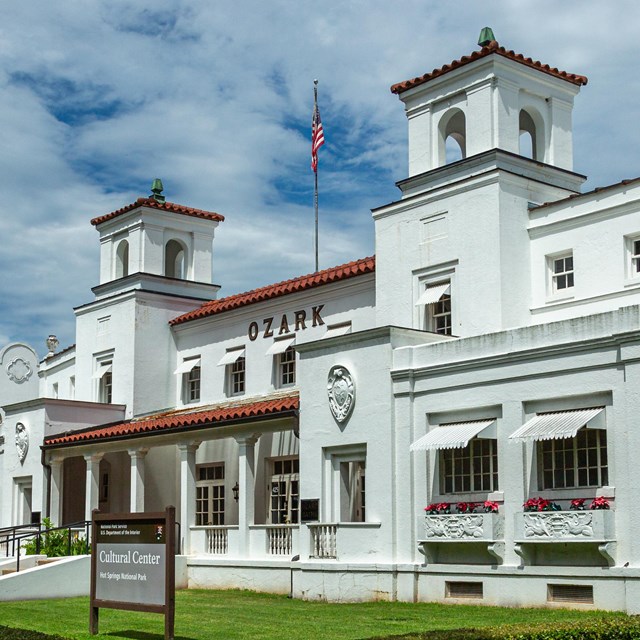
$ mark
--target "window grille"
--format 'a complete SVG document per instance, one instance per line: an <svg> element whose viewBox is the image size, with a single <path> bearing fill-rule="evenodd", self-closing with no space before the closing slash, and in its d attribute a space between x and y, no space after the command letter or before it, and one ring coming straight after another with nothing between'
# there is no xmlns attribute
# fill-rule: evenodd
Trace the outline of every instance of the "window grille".
<svg viewBox="0 0 640 640"><path fill-rule="evenodd" d="M552 279L554 292L558 292L570 288L574 286L574 275L573 256L571 255L553 259L553 272Z"/></svg>
<svg viewBox="0 0 640 640"><path fill-rule="evenodd" d="M539 489L553 489L603 486L608 484L608 466L606 436L606 430L600 429L586 429L582 428L574 438L546 440L538 442L538 479Z"/></svg>
<svg viewBox="0 0 640 640"><path fill-rule="evenodd" d="M486 492L498 490L498 470L497 441L493 439L487 439L473 438L465 448L440 449L441 486L444 494L471 492Z"/></svg>
<svg viewBox="0 0 640 640"><path fill-rule="evenodd" d="M575 603L582 604L594 604L593 589L592 585L553 584L548 584L548 596L547 600L550 602Z"/></svg>
<svg viewBox="0 0 640 640"><path fill-rule="evenodd" d="M483 582L459 582L445 581L445 598L470 598L483 599Z"/></svg>
<svg viewBox="0 0 640 640"><path fill-rule="evenodd" d="M209 465L199 465L197 469L196 494L196 526L219 526L225 524L225 488L224 484L225 474L224 463Z"/></svg>

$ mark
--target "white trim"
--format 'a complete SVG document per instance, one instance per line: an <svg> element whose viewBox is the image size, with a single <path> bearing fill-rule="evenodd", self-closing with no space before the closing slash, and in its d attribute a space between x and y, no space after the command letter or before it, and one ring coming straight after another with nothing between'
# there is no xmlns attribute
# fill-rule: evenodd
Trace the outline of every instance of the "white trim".
<svg viewBox="0 0 640 640"><path fill-rule="evenodd" d="M586 426L604 411L604 406L595 408L581 409L557 412L539 413L528 421L508 437L512 439L519 439L531 441L572 438L576 436L579 429ZM604 427L603 419L598 425L590 425L596 428Z"/></svg>
<svg viewBox="0 0 640 640"><path fill-rule="evenodd" d="M424 436L413 443L410 447L410 451L447 449L454 448L462 448L466 447L471 439L479 435L491 426L496 424L496 418L482 420L470 421L456 423L442 424L432 430ZM495 438L497 434L495 432L485 435Z"/></svg>
<svg viewBox="0 0 640 640"><path fill-rule="evenodd" d="M218 366L225 366L233 363L237 361L241 357L245 355L245 348L243 347L227 351L218 363Z"/></svg>

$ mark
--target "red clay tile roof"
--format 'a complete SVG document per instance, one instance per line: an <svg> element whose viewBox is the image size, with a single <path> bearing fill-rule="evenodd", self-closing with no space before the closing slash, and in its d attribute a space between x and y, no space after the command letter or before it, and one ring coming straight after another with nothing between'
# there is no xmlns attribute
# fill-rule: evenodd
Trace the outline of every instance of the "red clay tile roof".
<svg viewBox="0 0 640 640"><path fill-rule="evenodd" d="M559 204L561 204L573 199L585 197L604 191L616 188L621 186L634 185L640 181L640 177L632 179L624 179L616 183L602 187L597 187L588 192L580 193L575 193L555 201L549 201L534 207L530 207L533 212L534 211L544 207L550 207Z"/></svg>
<svg viewBox="0 0 640 640"><path fill-rule="evenodd" d="M138 198L135 203L130 204L122 208L105 215L97 217L91 220L91 224L95 226L142 206L158 209L174 213L206 219L220 222L224 220L224 216L217 213L188 207L170 202L159 203L154 198Z"/></svg>
<svg viewBox="0 0 640 640"><path fill-rule="evenodd" d="M319 286L374 272L375 268L375 256L372 256L331 268L246 292L207 302L197 309L177 317L170 321L169 325L175 325L239 308L248 305Z"/></svg>
<svg viewBox="0 0 640 640"><path fill-rule="evenodd" d="M586 85L588 80L585 76L568 73L533 60L499 45L495 40L469 55L453 61L451 63L422 76L392 85L391 92L395 94L400 94L414 87L418 86L477 60L493 54L496 54L566 81L576 85Z"/></svg>
<svg viewBox="0 0 640 640"><path fill-rule="evenodd" d="M193 409L177 410L117 423L97 426L65 435L54 435L45 438L43 447L48 448L69 445L78 445L90 442L138 436L153 435L160 432L221 426L241 421L279 417L288 414L294 415L299 410L299 397L296 392L288 395L272 396L268 398L243 400Z"/></svg>

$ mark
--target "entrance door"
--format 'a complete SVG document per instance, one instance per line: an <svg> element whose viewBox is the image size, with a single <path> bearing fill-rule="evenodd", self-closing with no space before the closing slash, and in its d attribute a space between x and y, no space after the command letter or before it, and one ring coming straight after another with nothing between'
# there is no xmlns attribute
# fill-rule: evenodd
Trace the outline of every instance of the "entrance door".
<svg viewBox="0 0 640 640"><path fill-rule="evenodd" d="M32 504L32 477L14 479L14 524L19 525L31 524Z"/></svg>

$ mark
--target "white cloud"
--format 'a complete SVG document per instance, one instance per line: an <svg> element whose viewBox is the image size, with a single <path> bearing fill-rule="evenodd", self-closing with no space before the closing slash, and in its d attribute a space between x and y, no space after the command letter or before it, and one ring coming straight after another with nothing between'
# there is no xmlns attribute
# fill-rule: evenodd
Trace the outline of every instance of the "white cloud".
<svg viewBox="0 0 640 640"><path fill-rule="evenodd" d="M369 209L399 197L393 182L406 176L406 122L402 106L389 91L390 84L428 72L474 50L480 28L489 24L502 44L560 68L589 76L590 81L576 100L574 123L576 170L593 176L588 188L638 175L636 108L640 92L635 66L639 47L635 30L640 9L634 0L604 3L599 0L541 0L449 3L419 0L396 3L380 0L312 3L287 1L224 3L207 0L158 0L132 3L128 0L88 0L84 2L34 0L11 5L0 27L0 217L0 334L3 339L24 339L39 345L49 332L57 333L64 346L74 341L72 307L90 301L98 270L98 237L88 220L146 195L152 178L162 177L170 200L225 214L215 242L215 279L225 295L313 270L313 175L309 168L309 133L313 79L317 77L327 144L321 151L321 267L373 254L373 230ZM238 251L245 257L238 269Z"/></svg>

